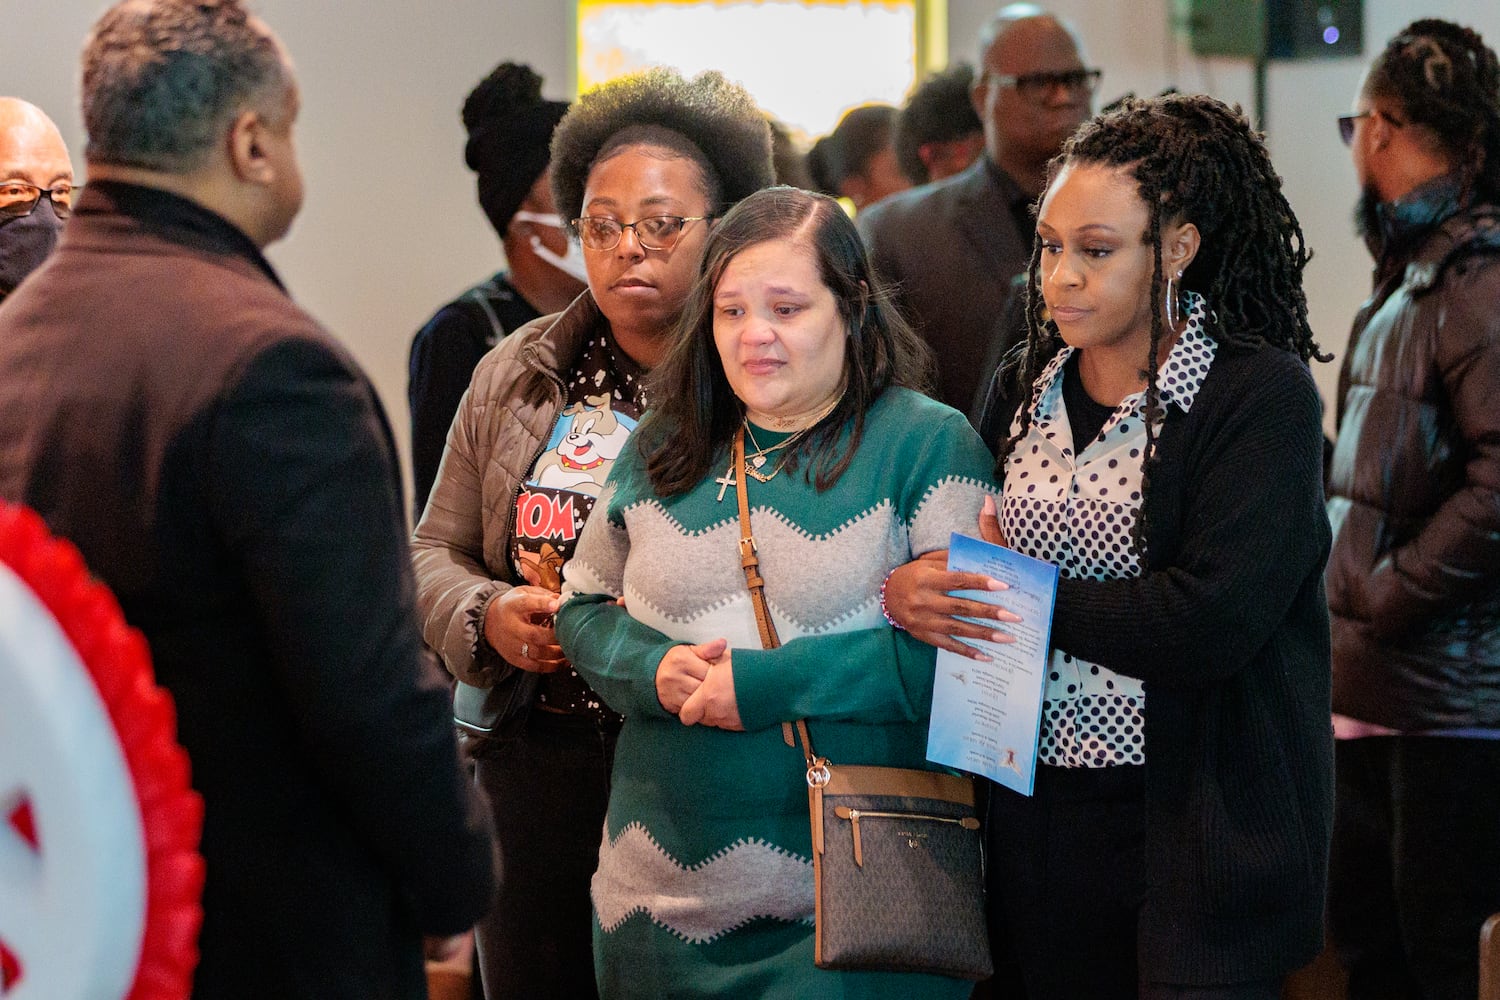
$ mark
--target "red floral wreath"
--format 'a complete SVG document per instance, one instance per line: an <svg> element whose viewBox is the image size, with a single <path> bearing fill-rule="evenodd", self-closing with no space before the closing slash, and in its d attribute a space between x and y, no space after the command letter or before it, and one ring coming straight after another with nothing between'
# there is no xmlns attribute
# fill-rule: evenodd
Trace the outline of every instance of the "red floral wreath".
<svg viewBox="0 0 1500 1000"><path fill-rule="evenodd" d="M175 711L169 694L155 684L148 647L142 634L127 625L117 601L105 586L91 577L76 547L50 535L42 519L29 509L0 503L0 562L10 567L54 617L90 673L111 718L132 779L142 821L146 859L146 906L144 935L134 980L125 1000L181 1000L188 995L198 958L197 940L202 921L201 899L205 864L198 852L203 816L202 799L190 789L188 756L176 741ZM31 819L10 817L18 827L28 826Z"/></svg>

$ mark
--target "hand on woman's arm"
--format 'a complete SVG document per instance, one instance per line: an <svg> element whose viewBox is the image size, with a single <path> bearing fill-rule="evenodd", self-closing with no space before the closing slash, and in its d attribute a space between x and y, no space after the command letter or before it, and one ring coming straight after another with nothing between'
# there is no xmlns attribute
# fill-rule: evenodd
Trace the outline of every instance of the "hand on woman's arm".
<svg viewBox="0 0 1500 1000"><path fill-rule="evenodd" d="M484 637L486 642L509 663L521 669L539 673L552 673L569 665L557 642L552 619L560 603L559 595L540 587L523 585L513 587L495 597L487 607L484 622Z"/></svg>
<svg viewBox="0 0 1500 1000"><path fill-rule="evenodd" d="M986 640L999 643L1014 642L1014 637L987 626L964 621L960 617L1012 623L1020 621L1019 616L998 606L953 596L949 592L961 590L1004 590L1006 585L985 575L947 571L947 549L927 553L891 572L885 583L882 600L884 610L889 617L920 640L934 646L976 659L988 659L981 651L959 640L963 638ZM977 523L981 537L992 544L1005 545L992 499L987 497Z"/></svg>

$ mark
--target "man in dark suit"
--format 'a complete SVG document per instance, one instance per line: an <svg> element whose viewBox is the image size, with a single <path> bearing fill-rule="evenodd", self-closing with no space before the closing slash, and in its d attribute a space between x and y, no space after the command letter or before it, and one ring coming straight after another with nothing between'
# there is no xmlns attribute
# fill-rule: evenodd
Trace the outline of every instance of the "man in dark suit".
<svg viewBox="0 0 1500 1000"><path fill-rule="evenodd" d="M0 496L38 509L53 531L73 541L149 642L159 680L174 696L195 787L204 798L205 913L194 996L217 998L425 998L422 935L455 935L471 925L489 900L494 876L489 837L459 770L444 683L425 661L413 613L413 588L392 438L372 387L346 352L290 299L260 250L286 233L303 199L293 140L299 95L290 62L276 38L234 0L128 0L102 15L85 48L83 90L89 183L55 253L0 309Z"/></svg>
<svg viewBox="0 0 1500 1000"><path fill-rule="evenodd" d="M939 399L977 419L990 378L1006 345L1017 340L1020 311L1013 306L1014 279L1025 271L1034 238L1030 207L1044 184L1046 163L1091 111L1091 99L1100 75L1083 64L1078 38L1063 22L1029 4L1014 4L998 11L981 32L978 68L970 95L984 128L985 154L962 174L892 196L861 214L858 221L880 275L897 285L897 300L936 355Z"/></svg>

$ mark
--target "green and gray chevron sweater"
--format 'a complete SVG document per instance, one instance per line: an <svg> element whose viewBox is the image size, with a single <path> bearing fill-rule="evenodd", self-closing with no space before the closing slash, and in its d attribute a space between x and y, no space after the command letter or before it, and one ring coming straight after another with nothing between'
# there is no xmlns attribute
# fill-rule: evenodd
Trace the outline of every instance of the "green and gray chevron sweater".
<svg viewBox="0 0 1500 1000"><path fill-rule="evenodd" d="M711 477L686 494L662 500L654 494L636 447L621 454L566 571L566 602L556 617L558 639L580 674L626 719L619 740L598 872L593 879L596 964L604 997L963 997L973 984L906 974L852 974L817 971L812 957L813 880L806 790L801 752L784 744L780 722L807 717L817 751L835 762L924 767L935 651L883 622L878 591L887 572L917 555L948 546L950 532L974 533L983 495L992 489L991 456L960 413L905 389L885 391L868 415L862 446L838 483L820 495L801 471L747 484L767 599L784 647L762 650L737 550L739 530L734 490L714 482L728 466L727 455L716 456ZM682 724L658 702L653 677L670 646L720 637L730 641L736 698L745 733ZM758 445L768 447L780 438L755 426ZM608 602L623 594L627 608Z"/></svg>

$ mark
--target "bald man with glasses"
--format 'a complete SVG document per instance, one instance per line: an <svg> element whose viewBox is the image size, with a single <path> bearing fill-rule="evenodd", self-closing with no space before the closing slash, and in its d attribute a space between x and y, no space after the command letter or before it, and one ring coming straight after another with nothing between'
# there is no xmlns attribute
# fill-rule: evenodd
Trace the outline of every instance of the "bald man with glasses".
<svg viewBox="0 0 1500 1000"><path fill-rule="evenodd" d="M1013 4L998 11L980 33L978 66L970 95L984 130L985 154L961 174L889 197L858 217L859 226L882 276L897 285L902 309L935 353L938 377L938 399L968 414L976 426L990 378L1005 348L1021 339L1019 299L1012 290L1026 269L1034 237L1030 207L1044 184L1046 163L1092 111L1092 97L1102 74L1084 62L1078 37L1063 21L1031 4Z"/></svg>
<svg viewBox="0 0 1500 1000"><path fill-rule="evenodd" d="M52 252L71 207L74 174L69 152L56 125L40 108L16 97L0 97L0 302Z"/></svg>

